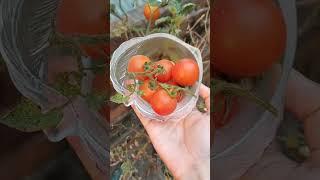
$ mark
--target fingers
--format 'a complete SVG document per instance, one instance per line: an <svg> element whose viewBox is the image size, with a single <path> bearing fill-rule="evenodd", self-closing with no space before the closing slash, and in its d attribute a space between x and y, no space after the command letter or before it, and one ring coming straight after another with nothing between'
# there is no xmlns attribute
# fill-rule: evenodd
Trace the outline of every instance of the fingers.
<svg viewBox="0 0 320 180"><path fill-rule="evenodd" d="M210 88L209 88L206 86L202 84L201 83L199 93L200 97L202 97L204 99L206 107L208 110L209 112L210 110Z"/></svg>

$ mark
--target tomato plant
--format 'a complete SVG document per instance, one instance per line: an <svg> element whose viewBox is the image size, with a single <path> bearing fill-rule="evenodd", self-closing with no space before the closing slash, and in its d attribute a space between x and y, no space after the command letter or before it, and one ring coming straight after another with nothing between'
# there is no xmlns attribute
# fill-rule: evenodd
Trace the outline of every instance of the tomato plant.
<svg viewBox="0 0 320 180"><path fill-rule="evenodd" d="M149 80L145 80L144 82L143 80L143 84L139 86L139 90L140 90L142 94L141 96L145 101L150 102L150 101L152 97L155 93L157 89L157 84L154 82Z"/></svg>
<svg viewBox="0 0 320 180"><path fill-rule="evenodd" d="M182 86L192 86L198 80L199 76L199 68L196 62L197 61L195 61L191 59L180 59L175 65L172 70L172 74L173 80Z"/></svg>
<svg viewBox="0 0 320 180"><path fill-rule="evenodd" d="M56 30L61 33L67 36L82 35L106 35L108 31L109 27L107 19L107 2L104 0L97 0L93 1L89 0L61 0L57 10L56 21ZM90 57L95 58L105 57L105 53L104 51L107 47L107 43L99 42L101 43L95 44L84 43L80 44L82 50Z"/></svg>
<svg viewBox="0 0 320 180"><path fill-rule="evenodd" d="M159 65L164 68L164 72L156 75L155 77L156 77L159 82L166 82L170 80L172 75L172 69L174 65L175 64L171 61L164 59L159 61L158 61L154 64L157 66Z"/></svg>
<svg viewBox="0 0 320 180"><path fill-rule="evenodd" d="M154 22L156 20L160 17L160 10L158 6L149 4L150 3L146 3L144 7L144 15L147 20L150 21Z"/></svg>
<svg viewBox="0 0 320 180"><path fill-rule="evenodd" d="M162 116L171 114L175 109L177 105L177 99L175 98L170 97L168 93L163 89L160 89L153 95L150 101L150 104L152 108L157 114L162 115Z"/></svg>
<svg viewBox="0 0 320 180"><path fill-rule="evenodd" d="M280 60L284 52L286 40L286 29L284 19L281 10L275 2L270 0L215 0L213 8L213 28L212 30L213 68L230 76L239 77L250 77L258 75L269 69L271 65Z"/></svg>
<svg viewBox="0 0 320 180"><path fill-rule="evenodd" d="M136 55L132 57L131 58L128 63L128 72L137 73L143 73L144 71L144 67L146 63L150 62L150 60L147 56L141 55ZM142 75L137 75L137 79L141 80L145 80L147 78L146 76L141 74Z"/></svg>

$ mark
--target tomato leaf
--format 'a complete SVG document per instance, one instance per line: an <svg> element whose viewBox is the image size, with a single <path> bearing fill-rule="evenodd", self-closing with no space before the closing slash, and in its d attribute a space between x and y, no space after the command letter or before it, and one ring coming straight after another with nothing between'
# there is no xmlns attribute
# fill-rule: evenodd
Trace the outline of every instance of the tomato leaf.
<svg viewBox="0 0 320 180"><path fill-rule="evenodd" d="M177 12L177 8L174 6L169 6L169 8L168 9L173 16L176 16Z"/></svg>
<svg viewBox="0 0 320 180"><path fill-rule="evenodd" d="M174 23L176 27L180 27L185 18L184 16L180 15L178 17L177 15L174 19ZM178 29L176 30L180 30L180 31L182 30Z"/></svg>
<svg viewBox="0 0 320 180"><path fill-rule="evenodd" d="M119 93L114 94L116 95L111 96L110 101L111 101L118 104L122 104L126 103L129 99L129 97L127 96L125 96Z"/></svg>
<svg viewBox="0 0 320 180"><path fill-rule="evenodd" d="M49 112L45 114L42 113L40 108L29 100L25 98L24 97L21 101L12 112L5 116L0 119L0 122L10 127L15 128L21 131L28 132L33 132L41 130L48 128L57 126L58 124L61 120L63 116L62 112L58 110L54 110Z"/></svg>
<svg viewBox="0 0 320 180"><path fill-rule="evenodd" d="M188 3L183 5L181 10L180 13L180 14L185 15L186 15L194 10L195 6L195 4L193 3Z"/></svg>

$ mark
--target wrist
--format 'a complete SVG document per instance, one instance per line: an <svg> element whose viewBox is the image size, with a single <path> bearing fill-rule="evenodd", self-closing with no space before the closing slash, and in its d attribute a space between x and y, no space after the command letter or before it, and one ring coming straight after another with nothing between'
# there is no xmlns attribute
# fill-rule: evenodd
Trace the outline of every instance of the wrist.
<svg viewBox="0 0 320 180"><path fill-rule="evenodd" d="M210 161L208 158L208 160L197 163L194 163L192 164L187 168L181 174L176 176L175 179L180 180L209 180L210 178Z"/></svg>

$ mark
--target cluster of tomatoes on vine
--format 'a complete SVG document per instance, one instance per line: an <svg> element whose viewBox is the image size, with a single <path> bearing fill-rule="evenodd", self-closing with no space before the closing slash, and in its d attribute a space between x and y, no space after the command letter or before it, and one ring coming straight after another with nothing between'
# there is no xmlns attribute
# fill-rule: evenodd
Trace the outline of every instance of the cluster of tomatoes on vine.
<svg viewBox="0 0 320 180"><path fill-rule="evenodd" d="M192 59L185 58L179 60L175 62L167 59L162 59L158 61L151 61L149 57L142 55L136 55L131 57L128 63L128 75L131 81L127 86L133 94L135 91L144 100L149 103L153 110L158 114L163 116L171 114L176 108L178 103L182 101L186 96L188 94L193 95L189 88L195 84L199 77L199 68L196 61Z"/></svg>

